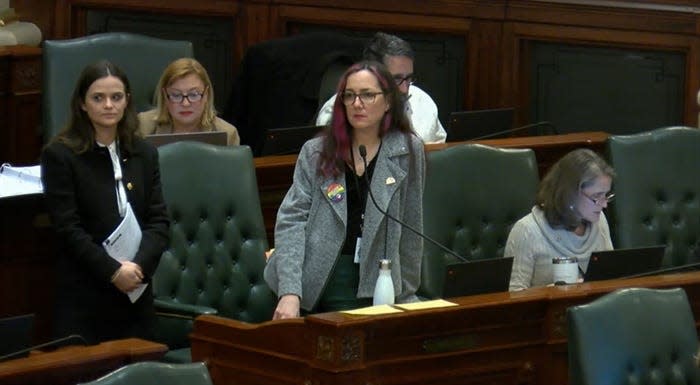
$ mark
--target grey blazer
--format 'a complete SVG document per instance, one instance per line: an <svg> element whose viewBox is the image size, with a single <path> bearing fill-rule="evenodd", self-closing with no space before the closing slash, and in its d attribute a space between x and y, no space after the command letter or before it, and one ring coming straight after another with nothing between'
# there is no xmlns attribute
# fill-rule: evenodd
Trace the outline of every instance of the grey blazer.
<svg viewBox="0 0 700 385"><path fill-rule="evenodd" d="M318 173L319 157L323 138L315 138L304 144L296 164L292 186L286 195L278 212L275 230L275 249L266 266L264 276L268 284L278 295L294 294L300 296L302 309L312 310L320 297L342 248L346 233L347 217L347 201L345 192L340 194L340 199L329 198L329 186L337 184L345 188L345 175L327 179ZM384 244L386 238L388 258L392 260L392 276L398 303L418 301L415 293L420 283L421 260L423 245L422 239L396 222L387 218L376 209L370 198L366 205L362 246L360 250L360 274L358 297L372 297L379 268L378 264L384 253ZM407 135L397 132L391 132L385 135L378 155L371 183L371 188L379 207L422 232L422 201L425 171L425 155L421 139L414 135ZM383 223L388 220L388 236Z"/></svg>

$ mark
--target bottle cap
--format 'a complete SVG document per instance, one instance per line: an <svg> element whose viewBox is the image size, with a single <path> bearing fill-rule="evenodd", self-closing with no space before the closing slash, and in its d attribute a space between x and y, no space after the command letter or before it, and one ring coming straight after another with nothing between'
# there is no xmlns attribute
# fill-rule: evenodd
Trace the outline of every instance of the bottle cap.
<svg viewBox="0 0 700 385"><path fill-rule="evenodd" d="M381 259L379 262L379 268L387 270L391 268L391 260L387 259Z"/></svg>

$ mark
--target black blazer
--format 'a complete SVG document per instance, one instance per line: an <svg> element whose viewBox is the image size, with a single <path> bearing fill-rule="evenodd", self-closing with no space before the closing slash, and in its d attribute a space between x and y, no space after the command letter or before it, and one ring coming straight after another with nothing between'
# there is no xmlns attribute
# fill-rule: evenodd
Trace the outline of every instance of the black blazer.
<svg viewBox="0 0 700 385"><path fill-rule="evenodd" d="M77 154L61 143L54 142L43 151L41 161L45 200L57 237L59 248L57 259L57 309L59 320L62 312L73 312L71 320L81 317L86 323L105 321L127 322L145 312L153 312L151 284L141 298L134 304L111 283L111 277L121 265L106 253L101 244L122 220L118 213L113 167L107 148L95 145L84 154ZM128 199L142 229L142 240L134 260L142 268L146 282L150 279L168 242L168 228L169 222L161 190L157 150L151 144L136 138L132 151L121 150L121 164L124 184Z"/></svg>

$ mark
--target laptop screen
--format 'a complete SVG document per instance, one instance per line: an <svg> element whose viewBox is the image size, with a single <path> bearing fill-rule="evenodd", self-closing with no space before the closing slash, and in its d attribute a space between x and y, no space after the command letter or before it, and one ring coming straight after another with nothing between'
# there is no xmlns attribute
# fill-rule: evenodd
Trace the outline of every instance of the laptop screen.
<svg viewBox="0 0 700 385"><path fill-rule="evenodd" d="M227 146L227 133L224 131L208 131L206 132L173 133L165 134L154 134L145 136L146 140L150 141L153 145L157 147L168 144L181 141L193 141L206 143L214 145Z"/></svg>
<svg viewBox="0 0 700 385"><path fill-rule="evenodd" d="M586 281L591 281L622 278L650 272L660 269L665 251L665 244L647 247L620 249L605 251L592 252L584 279Z"/></svg>
<svg viewBox="0 0 700 385"><path fill-rule="evenodd" d="M513 257L496 258L476 260L469 262L450 264L446 266L445 280L443 290L443 297L447 298L480 294L496 292L503 292L508 291L513 260Z"/></svg>
<svg viewBox="0 0 700 385"><path fill-rule="evenodd" d="M481 139L485 137L492 138L496 138L508 136L508 133L498 134L503 131L509 130L513 127L514 115L514 108L497 109L451 112L447 136L447 142L452 142Z"/></svg>
<svg viewBox="0 0 700 385"><path fill-rule="evenodd" d="M34 314L23 315L5 318L0 319L0 350L0 356L8 355L30 347L32 342L33 332ZM13 356L13 358L19 358L20 356ZM22 356L28 355L27 353Z"/></svg>

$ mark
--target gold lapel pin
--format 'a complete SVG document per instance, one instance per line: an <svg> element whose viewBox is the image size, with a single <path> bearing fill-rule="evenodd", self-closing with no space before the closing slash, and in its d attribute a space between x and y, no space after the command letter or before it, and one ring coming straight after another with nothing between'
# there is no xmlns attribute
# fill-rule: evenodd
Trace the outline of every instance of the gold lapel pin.
<svg viewBox="0 0 700 385"><path fill-rule="evenodd" d="M127 184L127 188L128 190L132 190L133 188L133 186L131 182L128 182Z"/></svg>
<svg viewBox="0 0 700 385"><path fill-rule="evenodd" d="M392 177L388 177L386 180L386 185L390 185L395 183L396 182L394 178Z"/></svg>

